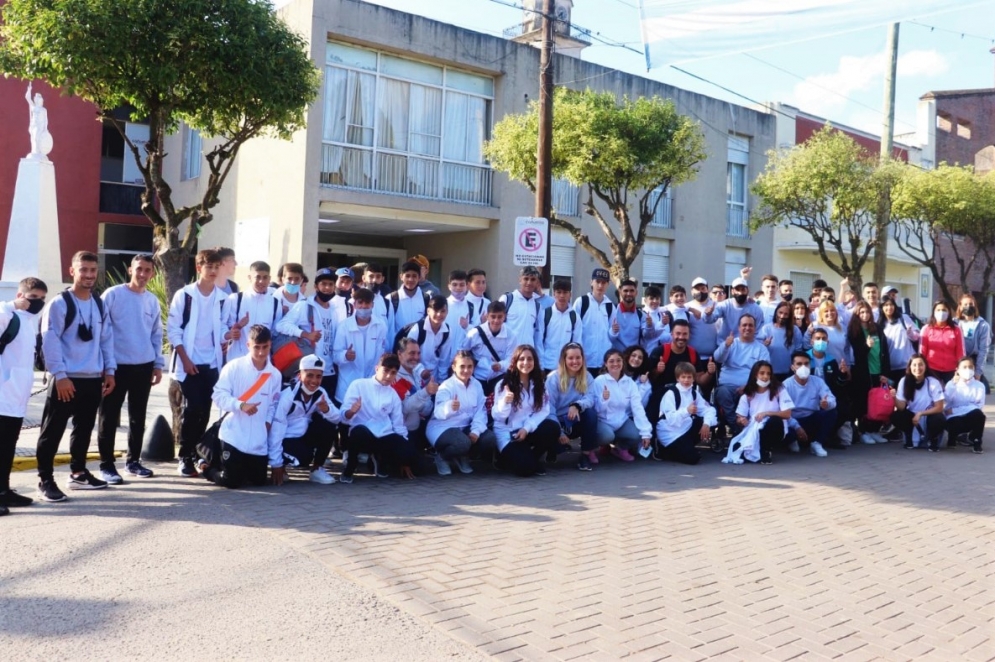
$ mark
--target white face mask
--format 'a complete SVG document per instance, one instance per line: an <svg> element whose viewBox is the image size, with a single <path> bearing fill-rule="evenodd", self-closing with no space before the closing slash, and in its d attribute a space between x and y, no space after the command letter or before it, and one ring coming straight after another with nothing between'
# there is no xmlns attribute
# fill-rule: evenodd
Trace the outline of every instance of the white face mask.
<svg viewBox="0 0 995 662"><path fill-rule="evenodd" d="M964 367L966 368L961 368L958 372L962 380L968 381L974 377L974 370L969 367Z"/></svg>
<svg viewBox="0 0 995 662"><path fill-rule="evenodd" d="M803 380L808 379L811 373L809 366L805 365L801 365L795 369L795 374L798 378Z"/></svg>
<svg viewBox="0 0 995 662"><path fill-rule="evenodd" d="M755 384L759 387L764 388L768 387L770 385L770 381L769 380L765 380L757 379Z"/></svg>
<svg viewBox="0 0 995 662"><path fill-rule="evenodd" d="M308 396L310 396L316 393L317 389L313 390L308 389L304 384L302 381L301 386L301 390Z"/></svg>
<svg viewBox="0 0 995 662"><path fill-rule="evenodd" d="M466 296L466 292L464 291L462 292L451 292L451 293L455 300L459 301L463 301L464 300Z"/></svg>
<svg viewBox="0 0 995 662"><path fill-rule="evenodd" d="M949 316L949 313L945 311L936 311L935 314L936 320L941 323L946 322Z"/></svg>

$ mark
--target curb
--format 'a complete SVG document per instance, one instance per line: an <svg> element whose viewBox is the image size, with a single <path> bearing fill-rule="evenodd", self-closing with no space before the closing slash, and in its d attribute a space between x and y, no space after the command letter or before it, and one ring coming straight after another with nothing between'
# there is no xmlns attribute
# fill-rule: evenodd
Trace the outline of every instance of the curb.
<svg viewBox="0 0 995 662"><path fill-rule="evenodd" d="M14 458L12 465L12 471L23 471L37 468L37 459L33 456L19 456ZM69 464L71 460L71 455L63 453L55 455L54 462L54 466ZM85 456L88 461L101 459L99 453L89 453ZM115 450L114 457L123 457L125 452Z"/></svg>

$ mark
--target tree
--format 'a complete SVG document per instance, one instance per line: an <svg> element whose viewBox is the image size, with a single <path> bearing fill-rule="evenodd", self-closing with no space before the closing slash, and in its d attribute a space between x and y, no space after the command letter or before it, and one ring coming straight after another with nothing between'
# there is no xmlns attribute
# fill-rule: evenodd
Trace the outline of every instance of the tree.
<svg viewBox="0 0 995 662"><path fill-rule="evenodd" d="M629 276L629 269L641 251L647 231L666 188L694 179L698 164L706 158L703 135L697 123L677 113L673 103L657 97L619 100L612 94L556 88L554 99L552 174L586 189L585 213L595 218L608 243L611 256L596 246L579 227L552 214L549 220L553 226L563 228L609 272L617 286ZM493 138L485 147L485 154L494 167L535 192L539 105L533 101L527 113L507 115L494 126ZM613 222L609 221L598 207L600 201L610 211ZM630 197L636 205L630 209Z"/></svg>
<svg viewBox="0 0 995 662"><path fill-rule="evenodd" d="M811 236L822 260L832 271L849 280L852 288L859 290L862 283L861 273L875 244L876 211L884 180L873 159L852 139L827 125L804 143L785 151L770 151L766 170L755 182L752 190L762 202L750 220L754 229L766 226L788 226L801 229Z"/></svg>
<svg viewBox="0 0 995 662"><path fill-rule="evenodd" d="M971 167L948 166L945 162L935 170L922 170L907 165L896 175L892 198L892 217L896 223L895 237L899 250L924 267L929 268L945 299L949 301L956 300L950 288L951 281L958 283L962 292L971 292L970 276L979 268L985 295L989 293L991 277L995 269L995 178L975 176ZM937 248L941 244L948 244L952 257L952 262Z"/></svg>
<svg viewBox="0 0 995 662"><path fill-rule="evenodd" d="M277 18L267 0L10 0L2 9L3 24L0 28L0 72L24 79L40 78L97 106L101 118L116 126L143 176L142 211L154 226L154 249L159 268L164 273L169 297L188 281L187 266L201 227L212 220L211 212L242 144L256 136L271 135L286 139L303 126L306 106L315 98L321 80L307 53L306 42ZM202 199L192 205L177 207L163 171L164 137L178 129L180 121L218 140L205 157L210 170ZM123 107L130 109L132 119L149 122L148 143L137 145L111 117L113 110Z"/></svg>

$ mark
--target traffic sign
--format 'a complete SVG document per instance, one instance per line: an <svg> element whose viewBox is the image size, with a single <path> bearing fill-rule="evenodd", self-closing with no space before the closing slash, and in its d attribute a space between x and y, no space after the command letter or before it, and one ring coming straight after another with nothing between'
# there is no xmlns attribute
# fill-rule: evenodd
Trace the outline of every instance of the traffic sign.
<svg viewBox="0 0 995 662"><path fill-rule="evenodd" d="M549 239L548 222L547 218L527 217L517 217L516 222L513 253L515 266L531 266L542 267L546 265L547 243Z"/></svg>

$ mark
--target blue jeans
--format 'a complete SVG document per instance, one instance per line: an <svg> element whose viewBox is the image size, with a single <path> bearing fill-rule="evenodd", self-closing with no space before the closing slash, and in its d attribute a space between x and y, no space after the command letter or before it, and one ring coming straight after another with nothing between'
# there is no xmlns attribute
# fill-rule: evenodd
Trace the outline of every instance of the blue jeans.
<svg viewBox="0 0 995 662"><path fill-rule="evenodd" d="M597 440L599 445L604 446L613 443L617 448L633 452L637 451L641 444L641 436L634 422L631 418L625 421L617 430L613 430L612 427L605 422L599 420L597 426Z"/></svg>

